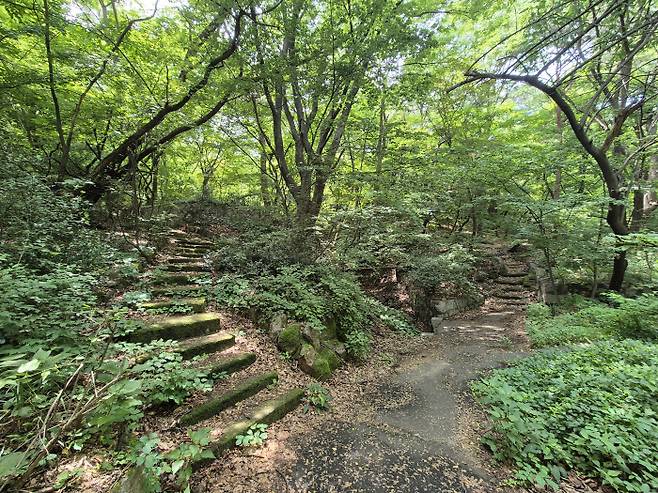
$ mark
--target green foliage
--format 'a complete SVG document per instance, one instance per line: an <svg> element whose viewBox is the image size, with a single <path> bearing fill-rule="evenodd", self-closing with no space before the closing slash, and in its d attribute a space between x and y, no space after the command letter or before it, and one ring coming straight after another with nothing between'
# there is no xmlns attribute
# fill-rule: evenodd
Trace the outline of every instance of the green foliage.
<svg viewBox="0 0 658 493"><path fill-rule="evenodd" d="M170 402L181 404L186 397L194 391L211 391L212 383L208 378L206 372L182 365L182 357L179 353L162 352L157 355L153 355L143 363L134 366L131 371L135 376L139 377L142 383L142 390L145 401L155 405Z"/></svg>
<svg viewBox="0 0 658 493"><path fill-rule="evenodd" d="M409 279L414 286L431 292L439 287L447 288L450 284L464 294L473 293L476 289L470 278L475 261L475 257L460 245L454 245L444 252L436 256L418 258L413 263L408 274Z"/></svg>
<svg viewBox="0 0 658 493"><path fill-rule="evenodd" d="M187 431L191 443L182 443L176 448L164 454L158 451L159 437L153 433L140 437L138 442L129 453L117 460L118 464L126 463L134 465L142 469L144 479L146 483L147 493L153 493L162 491L161 481L164 474L172 474L181 492L190 493L189 480L193 471L192 464L200 460L214 458L214 454L206 448L210 441L210 430L205 428L194 431Z"/></svg>
<svg viewBox="0 0 658 493"><path fill-rule="evenodd" d="M371 351L371 336L366 332L362 330L353 330L346 333L345 342L345 346L349 355L357 360L365 360Z"/></svg>
<svg viewBox="0 0 658 493"><path fill-rule="evenodd" d="M528 312L527 330L534 346L542 347L581 342L586 342L614 338L629 338L651 340L658 340L658 296L646 295L634 299L608 294L610 305L588 301L574 302L567 299L567 311L554 317L550 316L550 309L544 305L531 305Z"/></svg>
<svg viewBox="0 0 658 493"><path fill-rule="evenodd" d="M64 266L55 268L52 272L39 275L22 265L6 265L7 257L0 256L0 325L1 329L0 340L4 343L20 343L24 345L41 344L56 346L75 344L78 334L94 323L96 297L91 290L94 280L93 276L73 273Z"/></svg>
<svg viewBox="0 0 658 493"><path fill-rule="evenodd" d="M306 413L312 408L316 409L320 411L325 411L330 409L331 396L328 389L317 383L311 383L306 390L304 400L304 409Z"/></svg>
<svg viewBox="0 0 658 493"><path fill-rule="evenodd" d="M259 446L263 444L268 437L267 429L269 425L262 423L258 423L251 426L244 435L241 434L236 436L236 445L242 447Z"/></svg>
<svg viewBox="0 0 658 493"><path fill-rule="evenodd" d="M658 345L628 340L624 341L600 341L590 345L563 350L553 349L545 350L514 364L511 368L495 371L492 376L472 387L493 421L493 431L485 439L497 458L511 460L517 468L515 476L518 480L556 489L561 478L565 477L567 468L574 468L585 474L597 477L617 491L646 493L658 489L658 466L654 458L658 455L658 405L655 398L658 387Z"/></svg>
<svg viewBox="0 0 658 493"><path fill-rule="evenodd" d="M340 332L345 333L356 330L365 330L374 319L393 328L410 334L417 332L403 314L366 296L353 275L341 272L326 266L306 266L294 265L282 268L275 274L252 277L231 274L220 277L214 290L216 301L221 305L246 311L253 310L268 321L277 312L283 311L292 319L309 323L315 328L322 330L327 320L335 320Z"/></svg>

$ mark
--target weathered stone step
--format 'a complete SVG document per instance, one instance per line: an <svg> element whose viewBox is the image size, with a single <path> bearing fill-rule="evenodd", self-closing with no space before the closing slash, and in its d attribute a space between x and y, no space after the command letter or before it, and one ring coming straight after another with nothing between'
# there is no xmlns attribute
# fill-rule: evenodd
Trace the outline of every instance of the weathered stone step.
<svg viewBox="0 0 658 493"><path fill-rule="evenodd" d="M206 304L206 298L200 297L190 298L169 299L160 301L140 303L139 307L147 310L171 308L182 305L191 308L192 312L196 313L200 313L204 311Z"/></svg>
<svg viewBox="0 0 658 493"><path fill-rule="evenodd" d="M499 292L494 294L494 296L500 299L511 300L525 300L527 295L523 294L515 293L511 292Z"/></svg>
<svg viewBox="0 0 658 493"><path fill-rule="evenodd" d="M167 273L154 278L151 280L151 284L157 286L174 284L175 285L182 285L193 284L196 276L187 274Z"/></svg>
<svg viewBox="0 0 658 493"><path fill-rule="evenodd" d="M235 335L224 332L217 332L206 335L192 338L180 342L179 346L176 351L182 355L184 359L190 359L197 356L214 352L218 352L228 348L235 344Z"/></svg>
<svg viewBox="0 0 658 493"><path fill-rule="evenodd" d="M519 271L515 272L507 272L502 276L505 277L524 277L528 275L528 272L526 271Z"/></svg>
<svg viewBox="0 0 658 493"><path fill-rule="evenodd" d="M510 299L499 299L500 302L506 305L515 306L520 306L524 307L528 305L528 301L526 300Z"/></svg>
<svg viewBox="0 0 658 493"><path fill-rule="evenodd" d="M127 338L132 342L149 342L157 339L172 340L192 338L217 331L220 326L220 316L214 313L200 313L200 314L176 316L166 318L160 322L154 323L141 330L132 333Z"/></svg>
<svg viewBox="0 0 658 493"><path fill-rule="evenodd" d="M245 434L251 426L259 423L270 424L280 419L293 410L299 405L304 395L304 390L300 388L296 388L274 399L265 402L256 408L248 419L237 421L228 426L219 437L211 442L209 447L217 458L235 445L236 437L241 434ZM193 465L199 467L213 459L203 459Z"/></svg>
<svg viewBox="0 0 658 493"><path fill-rule="evenodd" d="M194 255L196 256L184 256L172 257L166 260L170 264L192 264L199 263L202 256L198 256Z"/></svg>
<svg viewBox="0 0 658 493"><path fill-rule="evenodd" d="M209 375L213 376L222 373L230 374L245 368L256 362L257 357L255 353L242 353L234 356L225 357L218 360L211 365L202 367L203 370L207 371Z"/></svg>
<svg viewBox="0 0 658 493"><path fill-rule="evenodd" d="M176 240L176 243L184 245L203 246L213 247L213 242L206 240L202 239L188 238L180 238Z"/></svg>
<svg viewBox="0 0 658 493"><path fill-rule="evenodd" d="M494 281L500 284L512 285L517 285L522 286L523 284L523 278L519 277L510 277L512 278L499 277Z"/></svg>
<svg viewBox="0 0 658 493"><path fill-rule="evenodd" d="M203 256L210 251L205 248L179 248L174 252L179 256L194 256L198 258Z"/></svg>
<svg viewBox="0 0 658 493"><path fill-rule="evenodd" d="M184 285L178 286L168 285L170 286L164 285L166 286L152 287L149 289L150 293L157 296L166 295L170 295L172 296L190 294L194 295L204 290L205 288L204 286L196 285Z"/></svg>
<svg viewBox="0 0 658 493"><path fill-rule="evenodd" d="M527 290L526 286L523 284L516 283L514 284L510 284L498 282L496 282L498 289L499 292L518 292Z"/></svg>
<svg viewBox="0 0 658 493"><path fill-rule="evenodd" d="M160 267L167 271L174 272L207 272L211 270L207 265L203 264L168 264Z"/></svg>
<svg viewBox="0 0 658 493"><path fill-rule="evenodd" d="M179 420L179 424L183 426L190 426L210 418L241 401L246 399L256 394L261 390L276 381L278 377L277 372L268 372L268 373L257 375L242 382L232 389L224 393L213 396L184 415Z"/></svg>

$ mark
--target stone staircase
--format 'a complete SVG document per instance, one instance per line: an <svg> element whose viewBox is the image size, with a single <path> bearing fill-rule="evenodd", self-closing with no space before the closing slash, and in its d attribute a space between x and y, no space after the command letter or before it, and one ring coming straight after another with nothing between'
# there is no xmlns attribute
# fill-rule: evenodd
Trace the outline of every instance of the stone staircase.
<svg viewBox="0 0 658 493"><path fill-rule="evenodd" d="M499 307L517 310L524 310L534 298L534 292L529 280L529 274L528 265L524 262L517 259L511 254L504 254L500 256L505 268L504 273L495 279L492 286L489 290L487 298L492 301Z"/></svg>
<svg viewBox="0 0 658 493"><path fill-rule="evenodd" d="M206 371L212 377L232 375L230 381L235 382L229 387L221 378L215 385L215 389L202 403L182 408L183 412L179 413L174 426L181 429L187 428L216 417L220 418L222 412L248 399L252 401L244 409L242 417L230 423L222 423L216 433L211 432L211 442L209 446L216 458L233 446L238 435L246 433L252 425L260 423L269 424L281 418L298 406L304 395L304 389L296 388L283 392L267 399L259 398L259 393L266 388L272 389L278 382L277 371L266 371L245 377L239 374L258 360L255 352L235 352L235 335L221 330L221 320L219 314L206 311L206 294L207 282L199 284L200 276L208 276L212 272L205 259L213 244L199 237L191 236L179 231L173 231L170 242L172 246L167 257L159 267L159 273L151 279L151 293L154 300L140 305L147 313L151 310L166 310L173 307L182 308L191 314L161 316L157 319L147 323L144 328L127 336L128 341L144 343L157 340L174 340L179 343L175 349L186 360L207 354L207 361L189 362ZM222 354L230 348L231 354Z"/></svg>

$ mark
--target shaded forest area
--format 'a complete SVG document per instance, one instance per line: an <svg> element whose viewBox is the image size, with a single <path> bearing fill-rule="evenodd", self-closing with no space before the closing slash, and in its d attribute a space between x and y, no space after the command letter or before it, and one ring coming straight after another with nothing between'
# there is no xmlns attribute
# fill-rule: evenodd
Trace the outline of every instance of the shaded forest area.
<svg viewBox="0 0 658 493"><path fill-rule="evenodd" d="M272 1L0 0L0 435L0 491L205 491L198 480L199 463L217 461L228 448L248 449L269 441L267 427L302 403L297 413L330 413L331 393L339 393L341 372L393 364L377 348L392 342L412 347L452 317L488 303L494 282L526 290L496 294L524 314L527 349L522 359L481 376L469 388L487 422L481 449L502 476L499 491L569 490L574 477L591 479L600 491L658 492L658 4L649 0L576 0L572 1L286 0ZM171 416L195 424L208 417L180 417L174 409L214 395L260 357L249 379L220 397L222 410L261 390L286 412L265 414L253 407L246 428L233 428L193 427L172 439L156 416ZM214 352L233 345L247 352L216 360ZM125 472L139 472L140 486L126 487ZM523 272L509 270L509 254Z"/></svg>

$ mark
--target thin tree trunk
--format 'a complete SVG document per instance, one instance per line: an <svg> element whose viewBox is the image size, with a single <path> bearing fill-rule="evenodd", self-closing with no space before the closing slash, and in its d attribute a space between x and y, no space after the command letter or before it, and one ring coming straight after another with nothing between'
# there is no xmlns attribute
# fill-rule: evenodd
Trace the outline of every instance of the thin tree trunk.
<svg viewBox="0 0 658 493"><path fill-rule="evenodd" d="M51 26L50 8L48 0L43 0L44 12L44 40L48 67L49 81L49 87L54 108L55 124L55 128L57 132L61 151L58 168L58 180L62 181L67 174L67 165L69 157L69 147L64 132L59 101L57 93L54 69L54 58L52 53L50 24Z"/></svg>

